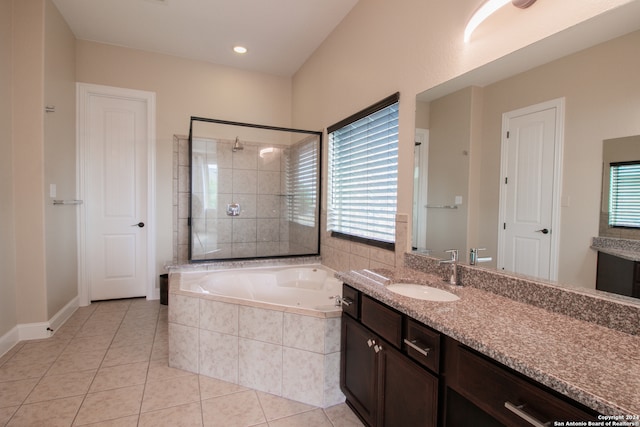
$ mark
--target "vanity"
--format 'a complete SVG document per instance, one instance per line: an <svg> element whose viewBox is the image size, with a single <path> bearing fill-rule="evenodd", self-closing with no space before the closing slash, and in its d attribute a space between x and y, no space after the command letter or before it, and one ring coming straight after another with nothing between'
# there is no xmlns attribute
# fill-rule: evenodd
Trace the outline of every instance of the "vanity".
<svg viewBox="0 0 640 427"><path fill-rule="evenodd" d="M614 418L636 425L640 422L640 305L576 291L557 289L553 286L524 280L516 284L503 282L512 279L496 272L460 265L462 286L449 286L430 268L422 268L423 259L407 253L405 260L408 267L394 270L361 270L337 273L337 277L345 283L342 332L341 386L348 403L369 426L564 425L568 422L605 422ZM388 289L389 283L411 283L426 284L455 294L460 300L446 302L428 301L403 296ZM583 311L598 310L616 311L607 325L594 323L587 315L575 316L580 306ZM509 289L525 288L528 298L539 299L540 304L525 300ZM562 306L544 306L551 299Z"/></svg>

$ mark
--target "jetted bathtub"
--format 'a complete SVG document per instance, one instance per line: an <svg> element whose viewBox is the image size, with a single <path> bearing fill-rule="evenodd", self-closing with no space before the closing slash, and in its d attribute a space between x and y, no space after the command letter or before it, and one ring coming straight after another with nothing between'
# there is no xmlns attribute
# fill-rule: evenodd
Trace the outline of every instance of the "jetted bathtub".
<svg viewBox="0 0 640 427"><path fill-rule="evenodd" d="M201 271L190 270L170 272L169 312L169 365L316 406L327 407L345 401L339 387L340 351L340 324L341 308L334 303L341 294L342 283L334 277L334 271L319 264Z"/></svg>

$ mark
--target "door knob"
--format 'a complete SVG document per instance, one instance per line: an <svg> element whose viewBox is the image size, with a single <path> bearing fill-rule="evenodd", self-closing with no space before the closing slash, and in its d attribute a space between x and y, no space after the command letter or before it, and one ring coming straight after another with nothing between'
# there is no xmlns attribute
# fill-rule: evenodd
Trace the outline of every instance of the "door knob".
<svg viewBox="0 0 640 427"><path fill-rule="evenodd" d="M540 232L544 234L547 234L551 231L546 228L542 228L544 229L536 230L536 232Z"/></svg>
<svg viewBox="0 0 640 427"><path fill-rule="evenodd" d="M136 224L134 224L131 226L136 226L141 228L145 226L144 222L140 222Z"/></svg>

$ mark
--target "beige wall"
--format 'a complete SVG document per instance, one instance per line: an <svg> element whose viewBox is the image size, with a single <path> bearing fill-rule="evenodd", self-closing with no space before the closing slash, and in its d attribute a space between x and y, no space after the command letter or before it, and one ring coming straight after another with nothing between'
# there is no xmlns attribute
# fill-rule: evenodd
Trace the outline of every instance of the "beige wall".
<svg viewBox="0 0 640 427"><path fill-rule="evenodd" d="M0 271L2 275L0 282L0 337L10 331L17 323L16 298L15 237L14 196L13 184L14 186L12 159L13 155L12 138L12 27L12 0L0 0L0 153L0 201L0 264ZM0 348L0 354L6 349Z"/></svg>
<svg viewBox="0 0 640 427"><path fill-rule="evenodd" d="M444 256L443 251L451 249L458 249L463 260L467 245L467 224L469 188L469 168L471 144L471 123L473 100L472 88L468 87L434 101L431 104L429 120L429 156L427 202L432 207L427 209L427 249L434 251L433 256ZM435 206L455 206L455 196L461 196L462 202L457 209L441 208Z"/></svg>
<svg viewBox="0 0 640 427"><path fill-rule="evenodd" d="M72 205L54 206L49 191L50 183L57 186L56 199L75 199L76 191L75 122L76 118L75 79L75 37L51 0L45 2L44 90L44 104L55 106L55 112L44 114L44 180L46 273L47 320L53 316L78 295L77 269L76 215L77 207Z"/></svg>
<svg viewBox="0 0 640 427"><path fill-rule="evenodd" d="M172 241L172 190L173 134L188 135L190 116L196 116L284 127L291 127L291 79L235 69L208 63L91 42L78 40L76 52L76 78L80 82L151 91L156 93L157 106L156 177L156 196L157 270L160 275L164 264L173 259Z"/></svg>
<svg viewBox="0 0 640 427"><path fill-rule="evenodd" d="M43 54L44 50L44 0L13 1L13 43L13 94L13 170L15 218L17 303L17 319L19 324L26 323L43 322L47 320L46 303L46 290L44 204L44 172L43 168L44 158L43 136L44 74Z"/></svg>
<svg viewBox="0 0 640 427"><path fill-rule="evenodd" d="M400 127L398 212L411 214L412 204L413 137L415 126L415 95L438 84L613 8L631 2L628 0L614 0L594 2L571 0L560 2L539 2L525 11L508 6L485 22L474 35L472 43L464 44L462 38L464 26L476 7L476 2L446 2L435 0L399 0L392 2L381 0L360 1L349 14L295 75L293 81L293 114L295 126L313 128L326 127L392 93L400 91ZM349 258L349 247L340 247L325 236L325 246L342 253L331 257L335 259ZM367 260L358 259L358 267L367 265Z"/></svg>

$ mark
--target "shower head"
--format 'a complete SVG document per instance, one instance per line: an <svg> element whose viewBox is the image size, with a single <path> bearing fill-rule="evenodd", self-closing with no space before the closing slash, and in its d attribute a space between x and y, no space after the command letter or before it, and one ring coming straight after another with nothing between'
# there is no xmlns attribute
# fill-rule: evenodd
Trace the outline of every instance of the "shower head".
<svg viewBox="0 0 640 427"><path fill-rule="evenodd" d="M233 145L232 150L234 152L238 151L243 150L244 147L240 144L238 137L237 136Z"/></svg>

